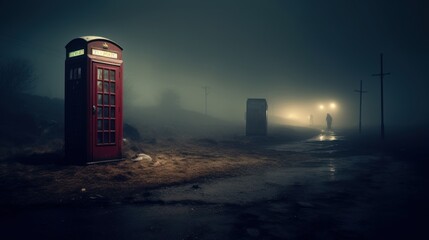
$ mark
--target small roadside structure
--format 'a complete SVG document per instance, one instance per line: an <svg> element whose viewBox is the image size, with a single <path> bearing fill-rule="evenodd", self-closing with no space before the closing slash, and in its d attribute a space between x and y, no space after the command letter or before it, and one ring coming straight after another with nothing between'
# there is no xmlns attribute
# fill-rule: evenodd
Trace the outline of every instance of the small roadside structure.
<svg viewBox="0 0 429 240"><path fill-rule="evenodd" d="M267 136L267 113L268 107L266 99L247 98L246 117L246 136Z"/></svg>
<svg viewBox="0 0 429 240"><path fill-rule="evenodd" d="M67 161L80 164L89 164L99 162L122 160L123 123L122 94L123 66L122 47L110 39L96 36L85 36L71 40L66 46L65 74L65 153Z"/></svg>

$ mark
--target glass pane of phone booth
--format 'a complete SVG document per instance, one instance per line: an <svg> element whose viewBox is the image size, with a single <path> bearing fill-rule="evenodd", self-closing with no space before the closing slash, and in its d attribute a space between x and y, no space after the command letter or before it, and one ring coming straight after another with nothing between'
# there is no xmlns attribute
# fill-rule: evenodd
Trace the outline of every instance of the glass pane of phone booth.
<svg viewBox="0 0 429 240"><path fill-rule="evenodd" d="M115 128L116 121L115 117L116 97L116 85L115 87L116 72L115 70L100 68L100 66L97 70L97 107L96 105L97 113L97 145L109 145L116 144L116 126Z"/></svg>

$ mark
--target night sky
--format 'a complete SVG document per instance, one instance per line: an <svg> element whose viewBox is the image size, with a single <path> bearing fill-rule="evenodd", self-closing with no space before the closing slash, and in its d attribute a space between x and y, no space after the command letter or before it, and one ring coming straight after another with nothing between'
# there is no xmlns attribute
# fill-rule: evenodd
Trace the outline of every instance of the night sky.
<svg viewBox="0 0 429 240"><path fill-rule="evenodd" d="M309 114L313 114L316 121L321 121L326 113L317 108L321 104L337 103L337 109L331 111L338 126L357 126L359 95L353 91L359 88L359 81L363 80L364 90L369 91L364 96L363 120L365 125L375 125L379 123L380 94L379 79L370 75L380 72L380 53L384 54L384 69L392 75L385 77L385 122L387 126L406 125L417 126L429 122L428 92L429 46L429 2L412 0L396 1L383 1L305 0L301 1L273 0L247 1L217 0L210 1L188 0L119 1L115 0L91 1L13 1L1 0L1 31L2 61L12 58L24 58L33 61L38 79L35 94L51 97L63 98L65 45L74 38L87 35L103 36L114 40L124 48L125 71L124 76L127 105L155 106L164 91L173 90L179 95L182 108L204 113L204 86L210 86L208 111L211 116L233 121L243 121L246 98L267 98L270 115L290 119L304 124Z"/></svg>

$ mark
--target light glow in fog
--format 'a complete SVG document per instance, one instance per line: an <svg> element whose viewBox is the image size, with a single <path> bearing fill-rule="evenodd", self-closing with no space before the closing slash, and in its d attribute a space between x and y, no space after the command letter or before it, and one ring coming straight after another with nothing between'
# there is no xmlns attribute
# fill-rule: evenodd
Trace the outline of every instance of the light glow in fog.
<svg viewBox="0 0 429 240"><path fill-rule="evenodd" d="M301 102L299 101L288 103L290 102L280 102L276 104L274 103L272 104L267 112L271 117L268 118L271 123L286 125L298 126L311 127L326 127L326 117L327 113L331 114L334 120L335 128L341 121L339 117L341 113L340 106L336 100L332 99L317 99L315 100L306 100Z"/></svg>

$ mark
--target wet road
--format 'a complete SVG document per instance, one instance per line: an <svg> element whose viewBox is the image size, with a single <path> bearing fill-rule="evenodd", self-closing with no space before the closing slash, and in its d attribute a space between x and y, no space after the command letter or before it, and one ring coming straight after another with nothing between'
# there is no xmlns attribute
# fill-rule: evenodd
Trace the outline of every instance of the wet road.
<svg viewBox="0 0 429 240"><path fill-rule="evenodd" d="M272 146L268 148L282 152L310 154L307 160L293 161L286 160L275 167L260 168L245 175L211 180L158 189L144 194L138 199L134 199L132 204L125 204L80 208L48 208L32 209L1 218L7 239L21 239L31 236L53 239L370 239L409 236L411 231L419 232L418 220L414 225L395 230L390 228L400 225L405 218L420 216L413 207L407 207L409 202L421 189L410 189L409 177L411 169L402 161L393 161L393 157L374 151L369 153L356 150L345 138L334 133L322 133L318 136L305 141ZM405 205L406 209L397 209Z"/></svg>

